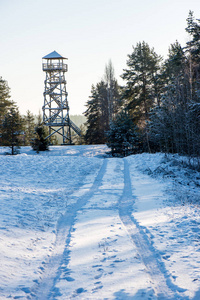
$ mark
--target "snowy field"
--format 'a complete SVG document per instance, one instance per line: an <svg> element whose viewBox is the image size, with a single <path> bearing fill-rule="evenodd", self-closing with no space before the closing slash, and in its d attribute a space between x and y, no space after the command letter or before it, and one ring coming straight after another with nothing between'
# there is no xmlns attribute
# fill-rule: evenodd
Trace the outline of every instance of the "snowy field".
<svg viewBox="0 0 200 300"><path fill-rule="evenodd" d="M50 151L37 154L28 147L22 147L19 155L14 156L4 155L6 148L0 148L0 299L37 299L41 300L54 299L60 300L73 299L142 299L146 300L163 299L200 299L200 173L189 169L178 155L150 154L133 155L126 158L110 158L106 155L107 147L102 145L95 146L60 146L50 147Z"/></svg>

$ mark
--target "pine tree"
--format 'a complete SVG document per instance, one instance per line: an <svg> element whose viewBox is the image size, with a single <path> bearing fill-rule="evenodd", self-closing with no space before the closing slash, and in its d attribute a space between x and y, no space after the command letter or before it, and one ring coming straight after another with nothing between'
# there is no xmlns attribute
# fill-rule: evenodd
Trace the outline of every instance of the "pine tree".
<svg viewBox="0 0 200 300"><path fill-rule="evenodd" d="M190 54L192 58L192 61L198 64L200 63L200 19L196 19L196 21L195 22L194 13L191 11L190 11L187 19L187 23L186 32L190 35L191 39L187 44L186 48L187 50Z"/></svg>
<svg viewBox="0 0 200 300"><path fill-rule="evenodd" d="M23 126L23 122L18 110L17 106L12 106L5 115L2 122L1 129L1 142L3 146L7 146L11 148L11 154L13 155L18 153L18 149L20 148L20 136L24 133L22 132Z"/></svg>
<svg viewBox="0 0 200 300"><path fill-rule="evenodd" d="M128 56L127 64L128 68L124 70L124 72L121 77L126 81L126 85L124 91L123 98L128 109L134 116L134 119L141 120L148 120L150 108L153 106L155 99L155 78L159 73L161 57L155 53L154 49L150 49L149 45L144 42L139 42L133 49L133 53Z"/></svg>
<svg viewBox="0 0 200 300"><path fill-rule="evenodd" d="M171 84L182 84L185 78L186 61L186 57L183 49L178 41L177 41L173 44L171 44L168 50L168 57L164 62L162 68L162 74L161 76L164 81L164 85L165 87Z"/></svg>
<svg viewBox="0 0 200 300"><path fill-rule="evenodd" d="M150 109L157 103L160 101L159 88L160 83L159 76L161 57L156 54L153 48L151 49L147 43L143 42L139 42L133 49L133 53L128 56L127 64L128 68L124 70L122 77L126 82L123 95L124 103L128 110L132 114L135 124L145 133L145 141L146 147L149 152L151 151L149 141L149 130L148 126L149 114Z"/></svg>
<svg viewBox="0 0 200 300"><path fill-rule="evenodd" d="M0 77L0 123L3 117L6 112L6 111L13 103L10 99L10 88L8 86L7 82Z"/></svg>

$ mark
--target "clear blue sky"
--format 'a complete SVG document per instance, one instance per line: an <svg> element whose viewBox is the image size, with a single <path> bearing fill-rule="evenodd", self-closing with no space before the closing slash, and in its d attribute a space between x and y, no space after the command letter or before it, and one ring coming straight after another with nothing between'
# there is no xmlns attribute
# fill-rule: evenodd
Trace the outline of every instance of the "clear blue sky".
<svg viewBox="0 0 200 300"><path fill-rule="evenodd" d="M69 106L71 114L82 114L85 110L85 104L90 94L92 84L96 84L103 77L105 66L111 58L114 67L116 78L122 83L120 76L126 66L127 55L132 52L132 48L137 42L145 40L159 54L166 57L169 45L177 40L184 46L188 38L185 29L189 10L194 11L195 17L200 19L200 0L67 0L0 0L0 21L1 29L0 38L1 42L0 51L0 76L7 80L10 88L12 98L18 105L21 113L25 114L28 109L36 115L42 107L45 75L42 70L42 57L55 50L62 55L68 58L68 73L66 73Z"/></svg>

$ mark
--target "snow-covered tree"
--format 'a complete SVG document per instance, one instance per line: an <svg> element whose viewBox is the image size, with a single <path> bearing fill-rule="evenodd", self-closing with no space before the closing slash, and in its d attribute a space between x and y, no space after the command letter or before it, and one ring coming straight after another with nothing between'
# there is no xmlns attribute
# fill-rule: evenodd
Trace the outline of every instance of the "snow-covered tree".
<svg viewBox="0 0 200 300"><path fill-rule="evenodd" d="M167 152L173 152L191 155L197 155L198 151L200 127L199 118L199 112L198 97L194 95L194 88L191 93L191 85L193 88L194 84L188 68L191 57L186 55L178 42L170 46L167 60L164 63L162 76L165 80L165 85L162 94L161 105L152 109L150 120L150 141L159 145L159 150ZM196 84L196 95L200 92Z"/></svg>
<svg viewBox="0 0 200 300"><path fill-rule="evenodd" d="M136 126L133 122L131 117L130 117L126 111L121 111L116 117L110 124L110 128L107 132L107 144L110 149L111 147L111 152L113 156L119 155L122 156L126 156L130 154L137 153L140 151L140 147L141 147L140 143L139 134L138 130Z"/></svg>
<svg viewBox="0 0 200 300"><path fill-rule="evenodd" d="M186 30L189 35L190 40L186 43L186 47L185 47L187 55L188 65L188 70L190 86L190 100L197 102L199 102L199 97L200 97L199 93L200 87L200 19L195 20L194 15L194 14L191 10L187 19L187 25Z"/></svg>

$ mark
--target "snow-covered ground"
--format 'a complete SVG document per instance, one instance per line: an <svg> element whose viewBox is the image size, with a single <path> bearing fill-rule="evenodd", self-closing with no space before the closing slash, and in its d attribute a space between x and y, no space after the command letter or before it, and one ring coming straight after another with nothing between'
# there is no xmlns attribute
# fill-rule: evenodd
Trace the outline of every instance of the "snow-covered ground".
<svg viewBox="0 0 200 300"><path fill-rule="evenodd" d="M0 148L0 299L59 299L144 299L200 299L200 174L188 168L178 155L148 154L133 155L126 158L111 158L106 155L107 147L102 145L95 146L51 146L50 151L37 154L28 147L22 147L19 155L13 156L4 155L5 148Z"/></svg>

